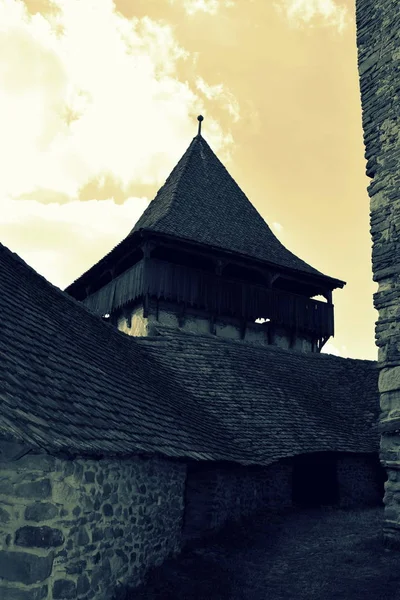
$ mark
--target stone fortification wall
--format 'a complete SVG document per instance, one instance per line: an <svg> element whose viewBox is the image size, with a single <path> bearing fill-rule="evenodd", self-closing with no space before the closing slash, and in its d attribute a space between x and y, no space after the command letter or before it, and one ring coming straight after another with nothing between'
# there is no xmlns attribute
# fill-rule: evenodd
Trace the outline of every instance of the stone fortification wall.
<svg viewBox="0 0 400 600"><path fill-rule="evenodd" d="M230 521L237 521L262 509L282 509L292 506L292 468L289 462L282 461L266 467L250 467L237 465L219 464L190 464L188 468L185 501L184 532L185 541L202 537L213 533Z"/></svg>
<svg viewBox="0 0 400 600"><path fill-rule="evenodd" d="M0 598L11 600L59 600L68 598L103 600L110 598L118 583L138 584L149 567L160 563L169 555L178 552L181 546L185 465L163 460L134 458L125 461L111 460L60 460L47 455L28 455L16 461L3 458L0 467Z"/></svg>
<svg viewBox="0 0 400 600"><path fill-rule="evenodd" d="M265 467L245 466L223 463L180 462L155 458L133 457L125 460L56 458L45 454L27 454L18 459L15 452L7 453L7 443L0 442L0 483L0 597L9 600L110 600L119 583L137 586L151 566L161 564L166 557L179 552L185 543L212 534L230 521L236 521L264 509L281 510L292 506L293 468L290 458ZM367 456L338 456L339 491L349 505L364 505L375 493L373 468Z"/></svg>
<svg viewBox="0 0 400 600"><path fill-rule="evenodd" d="M357 37L361 94L363 113L363 124L367 163L367 175L373 179L369 187L373 247L372 256L374 279L380 285L374 297L374 303L380 314L376 329L376 342L378 346L381 371L379 381L383 428L381 458L388 471L385 501L385 533L387 538L400 540L400 504L397 500L398 473L400 452L400 436L389 432L390 421L396 418L400 410L400 167L400 14L398 0L357 0Z"/></svg>
<svg viewBox="0 0 400 600"><path fill-rule="evenodd" d="M250 342L265 345L271 344L286 349L290 348L301 351L308 352L313 351L312 337L305 334L298 334L292 344L290 334L281 327L275 327L272 333L268 334L268 323L247 323L243 338L241 324L233 319L216 319L212 324L208 315L204 312L187 310L184 317L180 317L172 304L163 303L160 309L156 310L155 305L150 307L148 318L143 316L143 308L139 307L131 311L129 315L119 317L117 325L119 330L129 335L136 336L149 336L153 327L159 325L179 328L190 333L207 334L212 334L226 339L237 340L243 339Z"/></svg>

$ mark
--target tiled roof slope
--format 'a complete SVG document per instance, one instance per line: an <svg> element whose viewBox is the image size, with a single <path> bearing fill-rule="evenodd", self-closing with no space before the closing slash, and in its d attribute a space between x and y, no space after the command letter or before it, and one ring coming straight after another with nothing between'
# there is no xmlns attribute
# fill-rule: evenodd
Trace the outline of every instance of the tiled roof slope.
<svg viewBox="0 0 400 600"><path fill-rule="evenodd" d="M235 252L272 263L275 265L314 275L325 276L289 251L283 246L211 149L203 137L199 135L193 139L188 149L173 170L163 186L135 225L130 234L142 229L173 236Z"/></svg>
<svg viewBox="0 0 400 600"><path fill-rule="evenodd" d="M305 355L274 349L163 330L157 338L133 338L125 335L89 312L85 307L50 284L0 244L0 436L10 437L51 452L59 451L80 454L126 455L134 452L157 453L171 457L235 461L244 464L268 464L279 458L297 453L327 449L370 452L377 449L378 438L369 425L377 414L377 374L373 364L365 361L348 361L340 358Z"/></svg>
<svg viewBox="0 0 400 600"><path fill-rule="evenodd" d="M0 243L0 435L11 436L47 450L91 454L124 454L140 451L179 457L185 455L197 458L212 458L211 450L223 453L228 443L221 428L207 416L185 390L158 367L151 356L137 342L91 313L81 304L50 284Z"/></svg>
<svg viewBox="0 0 400 600"><path fill-rule="evenodd" d="M379 440L376 425L379 413L378 374L376 363L372 361L348 359L325 354L305 353L243 342L228 340L209 335L193 334L166 327L157 327L159 338L141 338L141 344L151 350L160 363L172 373L197 400L222 424L230 439L240 444L246 453L246 458L261 462L299 453L315 451L329 451L370 452L378 450Z"/></svg>

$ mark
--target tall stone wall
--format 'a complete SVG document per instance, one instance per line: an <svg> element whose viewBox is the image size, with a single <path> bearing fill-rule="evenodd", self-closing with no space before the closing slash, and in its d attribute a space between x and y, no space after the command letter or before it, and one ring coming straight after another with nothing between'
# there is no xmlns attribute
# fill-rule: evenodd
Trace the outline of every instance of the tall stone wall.
<svg viewBox="0 0 400 600"><path fill-rule="evenodd" d="M103 600L111 597L118 583L139 584L148 568L161 563L167 556L178 552L181 548L184 487L186 471L185 465L166 460L134 458L127 460L63 460L46 455L28 455L18 460L7 459L4 455L0 467L0 597L9 600L60 600L64 599Z"/></svg>
<svg viewBox="0 0 400 600"><path fill-rule="evenodd" d="M400 104L399 100L400 82L400 13L398 0L356 0L357 36L360 84L363 115L363 125L367 164L367 175L373 179L369 187L371 219L371 230L373 245L372 256L374 279L380 285L374 297L374 303L379 312L379 319L376 326L376 340L381 371L379 381L383 427L381 447L381 458L388 471L385 499L385 534L387 538L400 543L400 505L398 493L400 486L400 438L398 434L388 432L391 428L390 422L400 414Z"/></svg>

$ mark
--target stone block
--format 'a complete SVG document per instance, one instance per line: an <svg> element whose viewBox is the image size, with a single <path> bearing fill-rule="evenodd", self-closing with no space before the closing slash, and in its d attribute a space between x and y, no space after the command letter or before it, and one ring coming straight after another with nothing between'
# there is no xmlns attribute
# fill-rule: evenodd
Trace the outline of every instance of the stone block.
<svg viewBox="0 0 400 600"><path fill-rule="evenodd" d="M25 482L15 486L15 490L14 492L17 497L21 497L31 499L46 499L51 495L52 489L50 480L48 478L36 481Z"/></svg>
<svg viewBox="0 0 400 600"><path fill-rule="evenodd" d="M88 471L84 473L84 483L94 483L95 479L95 473L92 471Z"/></svg>
<svg viewBox="0 0 400 600"><path fill-rule="evenodd" d="M80 595L86 593L90 588L90 583L88 578L86 574L83 574L78 577L77 584L77 593Z"/></svg>
<svg viewBox="0 0 400 600"><path fill-rule="evenodd" d="M26 507L25 512L25 519L38 522L52 519L58 515L58 508L54 504L48 503L44 503L36 502Z"/></svg>
<svg viewBox="0 0 400 600"><path fill-rule="evenodd" d="M51 573L54 555L51 553L46 557L37 556L33 554L21 552L0 551L0 580L3 579L7 581L19 582L28 585L43 581L49 577Z"/></svg>
<svg viewBox="0 0 400 600"><path fill-rule="evenodd" d="M117 548L115 552L117 556L121 558L122 562L126 564L129 562L129 558L128 557L123 550Z"/></svg>
<svg viewBox="0 0 400 600"><path fill-rule="evenodd" d="M92 532L92 542L94 543L103 540L104 536L104 532L100 529L99 528L95 528Z"/></svg>
<svg viewBox="0 0 400 600"><path fill-rule="evenodd" d="M81 463L76 461L74 463L74 476L76 479L76 480L80 482L82 480L83 472L83 467Z"/></svg>
<svg viewBox="0 0 400 600"><path fill-rule="evenodd" d="M105 504L103 507L103 514L108 517L111 516L113 516L113 508L111 504Z"/></svg>
<svg viewBox="0 0 400 600"><path fill-rule="evenodd" d="M77 591L75 582L71 580L65 579L59 579L54 582L52 591L53 595L53 600L66 600L75 599L77 595Z"/></svg>
<svg viewBox="0 0 400 600"><path fill-rule="evenodd" d="M60 504L64 505L68 502L71 502L75 498L77 493L77 489L68 483L67 481L62 480L60 481L55 481L53 484L53 501Z"/></svg>
<svg viewBox="0 0 400 600"><path fill-rule="evenodd" d="M103 499L108 499L110 496L112 492L112 488L110 484L109 483L105 483L103 487Z"/></svg>
<svg viewBox="0 0 400 600"><path fill-rule="evenodd" d="M85 569L88 563L84 560L80 560L73 564L67 565L66 568L66 573L70 575L74 574L78 574L78 575L82 574Z"/></svg>
<svg viewBox="0 0 400 600"><path fill-rule="evenodd" d="M11 517L10 513L4 508L0 507L0 523L2 523L4 524L9 522Z"/></svg>
<svg viewBox="0 0 400 600"><path fill-rule="evenodd" d="M86 529L87 528L81 527L78 532L76 540L77 545L80 546L86 546L90 541L89 535L88 534Z"/></svg>
<svg viewBox="0 0 400 600"><path fill-rule="evenodd" d="M40 527L30 526L23 526L16 531L15 538L15 544L19 546L48 548L61 546L64 542L64 538L63 534L60 530L45 526Z"/></svg>
<svg viewBox="0 0 400 600"><path fill-rule="evenodd" d="M379 375L379 392L387 392L400 389L400 365L395 367L387 368L382 369Z"/></svg>
<svg viewBox="0 0 400 600"><path fill-rule="evenodd" d="M39 587L32 588L28 589L23 589L15 587L9 587L7 586L3 587L0 582L0 598L7 600L42 600L48 597L48 586L46 585Z"/></svg>
<svg viewBox="0 0 400 600"><path fill-rule="evenodd" d="M83 508L85 513L92 513L92 512L94 509L94 504L93 500L89 497L88 496L84 496L83 499Z"/></svg>
<svg viewBox="0 0 400 600"><path fill-rule="evenodd" d="M51 472L55 470L56 461L55 457L45 454L35 454L29 453L19 459L15 461L14 465L18 470L31 471L38 471L41 473L47 473Z"/></svg>
<svg viewBox="0 0 400 600"><path fill-rule="evenodd" d="M5 495L9 496L13 494L13 486L11 482L6 479L2 479L4 480L0 480L0 495Z"/></svg>

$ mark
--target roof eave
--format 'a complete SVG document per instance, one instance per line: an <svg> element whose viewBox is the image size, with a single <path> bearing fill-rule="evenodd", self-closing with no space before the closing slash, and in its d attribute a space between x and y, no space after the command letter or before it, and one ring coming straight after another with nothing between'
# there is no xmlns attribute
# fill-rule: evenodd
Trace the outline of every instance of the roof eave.
<svg viewBox="0 0 400 600"><path fill-rule="evenodd" d="M104 269L112 266L114 259L123 251L125 246L128 246L129 242L132 243L132 247L134 247L138 240L143 237L142 230L134 232L120 242L96 263L81 275L63 290L68 294L73 296L77 291L83 287L90 285L90 284L94 277L99 276Z"/></svg>
<svg viewBox="0 0 400 600"><path fill-rule="evenodd" d="M244 254L226 249L217 246L202 244L191 239L187 238L183 238L159 232L151 228L141 228L131 233L118 244L108 253L94 265L63 290L68 294L74 296L82 287L89 286L94 277L99 276L101 271L105 268L112 265L112 261L130 242L134 247L139 240L149 235L162 239L170 239L187 243L195 247L201 247L230 256L239 257L246 262L255 262L261 266L268 266L269 268L278 269L284 273L296 277L303 276L311 283L327 287L332 291L338 288L342 289L347 283L343 281L323 274L320 275L283 266Z"/></svg>
<svg viewBox="0 0 400 600"><path fill-rule="evenodd" d="M255 262L261 266L267 266L276 270L280 270L288 275L297 276L301 275L312 281L320 283L323 279L325 286L328 282L330 289L342 288L346 285L345 281L330 277L322 273L321 274L304 271L283 266L236 251L225 249L221 247L208 244L203 244L190 239L161 233L149 228L142 228L135 233L149 234L163 239L167 238L175 240L179 242L184 242L196 247L202 247L212 251L222 253L229 256L238 257L246 262Z"/></svg>

